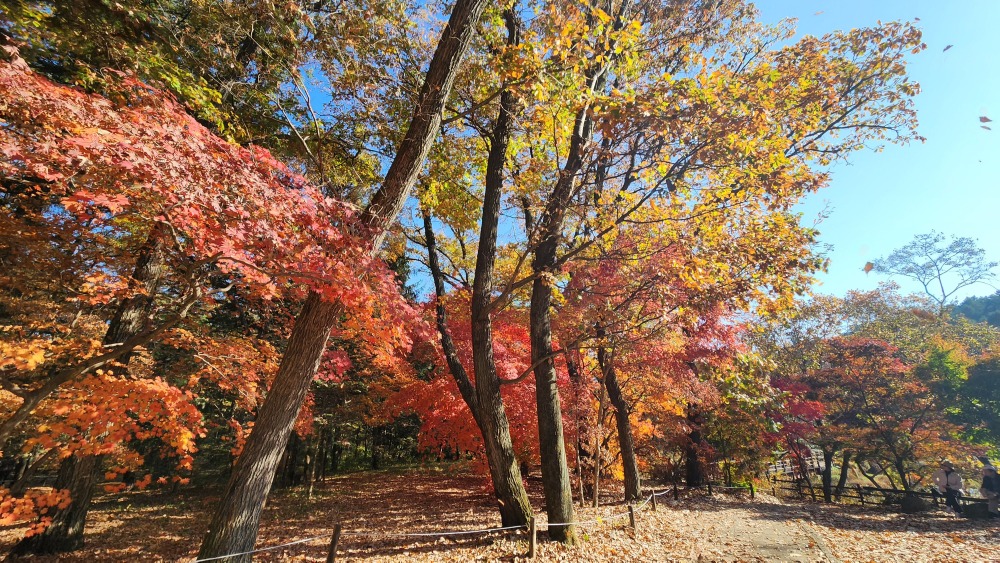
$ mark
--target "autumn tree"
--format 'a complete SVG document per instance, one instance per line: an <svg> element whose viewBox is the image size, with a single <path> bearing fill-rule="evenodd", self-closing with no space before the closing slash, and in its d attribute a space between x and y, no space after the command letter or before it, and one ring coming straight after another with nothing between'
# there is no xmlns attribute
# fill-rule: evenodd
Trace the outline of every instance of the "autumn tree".
<svg viewBox="0 0 1000 563"><path fill-rule="evenodd" d="M823 476L825 497L831 498L833 456L839 455L841 478L835 489L842 490L851 459L874 461L891 473L893 482L905 487L925 476L922 464L932 457L945 454L945 448L969 452L969 445L962 441L964 419L958 416L969 363L995 345L997 335L987 326L974 324L963 318L939 318L936 304L923 296L900 296L894 286L883 286L878 290L849 292L845 298L818 296L799 307L794 318L783 320L783 327L755 341L755 348L768 360L773 380L788 393L789 405L796 405L802 415L782 414L786 436L819 446L824 452L827 468ZM859 374L866 370L883 373L885 380L851 379L845 373ZM879 344L846 346L844 338ZM882 390L858 391L865 384ZM887 404L888 412L878 412L879 404Z"/></svg>
<svg viewBox="0 0 1000 563"><path fill-rule="evenodd" d="M14 400L0 427L3 439L77 385L120 387L123 367L136 351L178 329L194 310L211 309L237 284L267 299L285 291L287 282L312 283L315 288L336 294L347 280L367 279L368 284L352 284L343 302L367 303L368 311L349 309L355 322L373 312L365 291L372 289L398 297L391 277L381 264L351 254L356 241L340 227L348 221L352 210L326 197L261 149L236 147L215 136L189 116L178 103L130 77L118 74L113 97L107 98L56 85L30 71L15 49L6 47L0 86L6 95L0 109L6 124L0 142L5 158L2 169L5 222L3 231L7 310L14 311L15 330L4 332L4 389ZM89 492L99 465L95 459L65 474ZM77 543L85 509L70 524L52 530L71 530ZM101 439L118 435L94 430L94 444L114 445ZM90 450L61 449L63 456L79 452L85 459ZM62 272L62 278L53 280L47 267ZM49 546L60 544L52 536L43 543ZM35 317L37 307L50 312ZM77 432L91 432L90 428L76 426Z"/></svg>

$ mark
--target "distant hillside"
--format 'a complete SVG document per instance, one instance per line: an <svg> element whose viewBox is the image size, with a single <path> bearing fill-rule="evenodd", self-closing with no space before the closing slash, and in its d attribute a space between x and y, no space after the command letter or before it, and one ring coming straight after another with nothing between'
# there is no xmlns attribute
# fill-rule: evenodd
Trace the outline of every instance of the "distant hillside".
<svg viewBox="0 0 1000 563"><path fill-rule="evenodd" d="M995 327L1000 328L1000 290L992 295L981 297L970 297L966 299L954 308L953 313L961 315L971 320L978 322L985 322Z"/></svg>

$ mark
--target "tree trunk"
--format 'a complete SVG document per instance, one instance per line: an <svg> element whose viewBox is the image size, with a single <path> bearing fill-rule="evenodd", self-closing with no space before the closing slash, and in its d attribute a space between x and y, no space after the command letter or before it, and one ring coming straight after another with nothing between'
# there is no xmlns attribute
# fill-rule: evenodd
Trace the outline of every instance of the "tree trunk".
<svg viewBox="0 0 1000 563"><path fill-rule="evenodd" d="M829 503L833 503L833 492L832 473L833 459L836 452L834 448L823 447L823 452L824 466L822 474L822 485L824 498L824 502Z"/></svg>
<svg viewBox="0 0 1000 563"><path fill-rule="evenodd" d="M481 416L481 427L504 526L527 524L532 516L532 511L515 456L509 429L509 424L503 404L493 350L491 303L494 285L494 272L504 170L516 103L513 93L506 89L501 93L499 111L491 136L491 145L487 163L483 209L471 307L473 363L476 380L475 393ZM507 45L517 45L520 40L520 23L512 9L504 13L508 34Z"/></svg>
<svg viewBox="0 0 1000 563"><path fill-rule="evenodd" d="M532 360L535 365L536 400L543 486L547 513L550 522L568 523L574 521L574 512L562 422L562 415L552 343L551 310L552 289L549 281L539 278L533 282L530 317ZM552 539L570 544L575 543L575 526L567 525L548 529ZM541 258L542 262L551 263L555 259L553 246L551 253L546 252Z"/></svg>
<svg viewBox="0 0 1000 563"><path fill-rule="evenodd" d="M533 515L514 451L493 353L492 321L490 303L492 296L497 234L506 155L512 123L512 114L516 99L505 89L500 95L500 110L492 132L486 172L484 201L471 307L473 365L476 382L474 386L460 361L447 324L447 314L443 306L444 280L438 260L431 216L427 210L423 212L424 229L430 268L437 298L436 317L443 348L451 372L483 436L485 452L499 506L503 526L525 525ZM511 10L504 12L508 30L508 44L517 44L519 40L519 23Z"/></svg>
<svg viewBox="0 0 1000 563"><path fill-rule="evenodd" d="M899 459L896 459L893 464L898 476L899 476L901 485L904 491L911 492L911 485L903 461ZM892 479L887 470L885 473L888 479L892 482ZM893 485L894 489L895 485Z"/></svg>
<svg viewBox="0 0 1000 563"><path fill-rule="evenodd" d="M691 429L688 436L689 438L685 451L686 456L685 471L685 479L687 487L698 487L704 484L707 480L705 473L705 468L701 458L700 448L702 441L701 426L702 420L699 412L696 407L690 406L688 408L687 420Z"/></svg>
<svg viewBox="0 0 1000 563"><path fill-rule="evenodd" d="M306 465L305 474L307 489L307 498L313 498L314 486L317 476L317 461L319 457L318 451L321 446L321 438L314 434L311 438L311 443L306 455Z"/></svg>
<svg viewBox="0 0 1000 563"><path fill-rule="evenodd" d="M273 384L261 408L253 430L237 463L199 552L199 558L215 557L252 550L256 540L261 510L270 488L278 458L321 360L330 331L339 319L342 309L341 304L323 302L317 293L310 293L297 319ZM457 0L431 61L409 126L382 184L358 220L372 231L369 252L377 252L391 223L395 221L418 176L439 129L443 110L459 67L487 1L483 0ZM250 555L244 555L232 561L250 561Z"/></svg>
<svg viewBox="0 0 1000 563"><path fill-rule="evenodd" d="M227 487L199 553L200 559L253 550L262 507L269 491L312 377L318 367L330 331L339 317L340 308L329 303L322 302L318 294L311 293L298 317L274 383L259 411L253 429L234 467ZM244 556L240 561L250 561L249 556Z"/></svg>
<svg viewBox="0 0 1000 563"><path fill-rule="evenodd" d="M598 361L603 374L609 400L614 408L614 414L616 421L619 447L621 453L624 472L624 495L626 503L641 498L641 485L632 432L629 420L629 406L624 397L615 372L613 361L605 349L601 346L598 350Z"/></svg>
<svg viewBox="0 0 1000 563"><path fill-rule="evenodd" d="M592 505L595 509L599 506L600 498L600 477L602 466L602 446L601 439L603 432L603 423L605 415L606 401L606 390L603 384L599 388L599 397L595 441L593 477L592 481L593 485L593 490Z"/></svg>
<svg viewBox="0 0 1000 563"><path fill-rule="evenodd" d="M849 450L845 450L843 454L840 472L835 494L837 502L840 501L847 483L849 472L849 465L851 458L851 453Z"/></svg>
<svg viewBox="0 0 1000 563"><path fill-rule="evenodd" d="M55 485L56 490L68 490L72 501L68 508L56 511L51 524L42 533L25 538L16 545L11 552L11 557L32 554L53 554L71 551L81 548L84 543L83 535L87 516L97 481L100 474L103 456L70 456L62 461Z"/></svg>
<svg viewBox="0 0 1000 563"><path fill-rule="evenodd" d="M582 417L580 411L580 388L582 384L582 377L580 373L578 365L575 359L577 351L574 350L571 354L567 354L566 359L567 365L567 369L574 392L574 402L576 433L576 470L578 483L579 504L582 508L585 504L584 483L583 466L582 459L584 456L584 446L582 436L582 425L581 421Z"/></svg>
<svg viewBox="0 0 1000 563"><path fill-rule="evenodd" d="M493 355L492 325L489 313L483 313L482 296L474 290L472 304L473 317L472 326L473 361L477 385L472 384L458 356L447 325L447 315L443 305L444 283L436 252L436 245L430 214L424 211L425 238L428 250L429 264L437 296L436 315L440 338L451 373L483 436L485 452L501 515L503 526L524 525L529 521L532 512L514 451L508 421L500 392L500 384ZM491 263L489 270L476 276L476 285L485 284L492 271L492 257L486 257ZM486 204L484 208L484 226L491 220ZM489 243L488 239L480 243L480 257ZM488 289L483 292L488 302L490 293ZM486 200L490 200L491 190L487 189Z"/></svg>
<svg viewBox="0 0 1000 563"><path fill-rule="evenodd" d="M16 497L22 497L28 489L30 482L34 477L42 466L55 456L57 449L50 449L37 459L31 462L30 458L24 460L24 462L20 468L17 478L10 488L10 495Z"/></svg>

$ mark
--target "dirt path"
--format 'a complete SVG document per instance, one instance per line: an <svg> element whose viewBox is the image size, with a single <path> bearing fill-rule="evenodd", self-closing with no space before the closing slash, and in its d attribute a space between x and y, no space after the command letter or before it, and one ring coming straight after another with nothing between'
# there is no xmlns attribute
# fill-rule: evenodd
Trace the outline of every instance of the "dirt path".
<svg viewBox="0 0 1000 563"><path fill-rule="evenodd" d="M796 520L788 518L780 509L763 508L768 506L767 501L754 504L754 510L731 510L734 524L730 533L739 536L745 536L763 560L787 562L837 561L823 541Z"/></svg>
<svg viewBox="0 0 1000 563"><path fill-rule="evenodd" d="M837 561L822 539L799 521L797 513L789 514L785 506L762 498L750 503L748 499L741 501L726 497L712 497L683 501L678 507L678 517L673 519L677 534L691 538L693 548L689 558L694 561L757 561L780 562L830 562Z"/></svg>

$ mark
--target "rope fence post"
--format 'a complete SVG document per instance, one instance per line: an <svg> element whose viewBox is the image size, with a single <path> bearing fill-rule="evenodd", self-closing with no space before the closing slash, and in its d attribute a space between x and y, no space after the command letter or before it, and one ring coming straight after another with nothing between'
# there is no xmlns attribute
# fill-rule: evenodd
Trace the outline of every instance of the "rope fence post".
<svg viewBox="0 0 1000 563"><path fill-rule="evenodd" d="M536 554L537 536L536 518L532 516L529 522L529 544L528 559L534 559Z"/></svg>
<svg viewBox="0 0 1000 563"><path fill-rule="evenodd" d="M336 553L338 544L342 530L342 525L338 522L334 527L328 554L326 559L326 563L334 563L336 559Z"/></svg>
<svg viewBox="0 0 1000 563"><path fill-rule="evenodd" d="M710 479L707 483L707 487L708 495L711 496L712 494L712 485Z"/></svg>
<svg viewBox="0 0 1000 563"><path fill-rule="evenodd" d="M677 484L676 479L673 484L673 496L675 501L679 500L679 496Z"/></svg>
<svg viewBox="0 0 1000 563"><path fill-rule="evenodd" d="M634 509L634 505L630 504L629 503L628 508L629 520L630 526L634 534L636 530L636 521Z"/></svg>
<svg viewBox="0 0 1000 563"><path fill-rule="evenodd" d="M655 490L654 490L651 496L652 501L652 511L656 512L657 508L657 503Z"/></svg>
<svg viewBox="0 0 1000 563"><path fill-rule="evenodd" d="M862 506L866 505L865 504L865 500L863 490L860 484L856 484L856 489L858 493L859 499Z"/></svg>
<svg viewBox="0 0 1000 563"><path fill-rule="evenodd" d="M752 480L749 484L750 494L751 500L755 499L755 489Z"/></svg>

